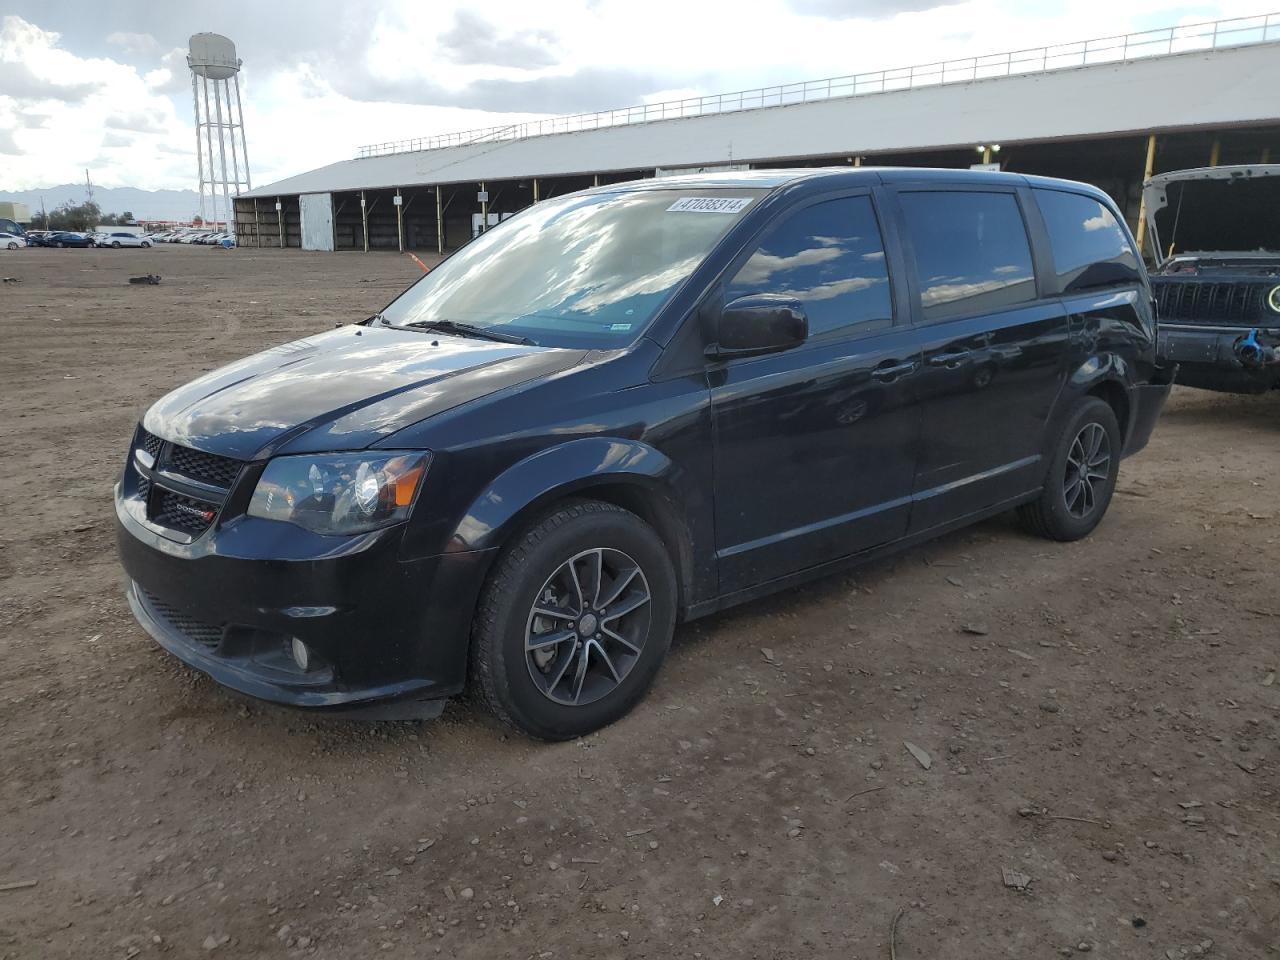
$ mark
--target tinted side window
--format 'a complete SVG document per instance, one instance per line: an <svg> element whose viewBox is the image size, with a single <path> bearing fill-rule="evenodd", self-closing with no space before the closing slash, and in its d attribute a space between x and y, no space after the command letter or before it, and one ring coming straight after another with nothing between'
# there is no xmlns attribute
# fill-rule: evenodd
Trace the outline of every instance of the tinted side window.
<svg viewBox="0 0 1280 960"><path fill-rule="evenodd" d="M1105 205L1092 198L1078 194L1048 189L1034 189L1035 194L1049 233L1056 270L1065 292L1140 282L1140 272L1137 259L1125 231Z"/></svg>
<svg viewBox="0 0 1280 960"><path fill-rule="evenodd" d="M892 319L891 293L880 229L869 197L851 197L822 202L798 211L773 227L727 287L726 302L751 294L769 293L794 297L802 303L808 316L811 338L862 323Z"/></svg>
<svg viewBox="0 0 1280 960"><path fill-rule="evenodd" d="M932 321L950 317L994 311L1037 298L1030 246L1016 198L1012 194L998 193L937 191L933 192L907 192L900 195L906 225L914 251L925 320Z"/></svg>

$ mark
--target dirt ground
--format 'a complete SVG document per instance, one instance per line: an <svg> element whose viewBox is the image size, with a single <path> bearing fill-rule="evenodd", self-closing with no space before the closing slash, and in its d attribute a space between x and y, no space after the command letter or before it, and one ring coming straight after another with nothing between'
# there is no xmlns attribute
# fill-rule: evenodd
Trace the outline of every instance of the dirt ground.
<svg viewBox="0 0 1280 960"><path fill-rule="evenodd" d="M1176 391L1147 452L1127 462L1109 517L1088 541L1064 546L1033 539L1002 518L869 567L684 627L649 699L626 721L580 742L546 746L509 735L474 706L456 702L434 723L366 724L320 720L243 701L165 655L131 620L114 551L111 493L133 426L148 403L198 372L270 345L371 314L420 271L407 256L162 247L152 250L26 250L1 256L0 315L0 958L471 956L475 957L1026 958L1085 953L1098 958L1262 957L1280 954L1280 588L1280 396L1241 398ZM127 286L127 276L158 272L160 287ZM928 752L926 770L904 743Z"/></svg>

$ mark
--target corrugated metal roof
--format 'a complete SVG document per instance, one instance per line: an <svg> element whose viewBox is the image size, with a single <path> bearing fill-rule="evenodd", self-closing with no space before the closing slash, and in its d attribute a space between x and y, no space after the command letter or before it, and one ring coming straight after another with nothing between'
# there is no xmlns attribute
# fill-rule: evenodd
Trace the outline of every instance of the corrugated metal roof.
<svg viewBox="0 0 1280 960"><path fill-rule="evenodd" d="M931 150L990 142L1011 143L1186 128L1280 122L1280 59L1277 42L928 87L682 119L342 161L243 193L255 197L612 172L733 162L767 162L799 158Z"/></svg>

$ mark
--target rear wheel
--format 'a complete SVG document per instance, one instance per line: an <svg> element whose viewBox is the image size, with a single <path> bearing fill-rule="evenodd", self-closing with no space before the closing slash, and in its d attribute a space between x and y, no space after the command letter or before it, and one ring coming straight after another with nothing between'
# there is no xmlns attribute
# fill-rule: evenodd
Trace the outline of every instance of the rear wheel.
<svg viewBox="0 0 1280 960"><path fill-rule="evenodd" d="M1089 396L1080 403L1066 424L1058 440L1039 500L1019 508L1019 518L1030 531L1050 539L1068 541L1079 539L1089 534L1104 516L1115 490L1121 449L1121 435L1114 411L1104 400Z"/></svg>
<svg viewBox="0 0 1280 960"><path fill-rule="evenodd" d="M665 549L655 532L635 515L610 503L588 501L564 504L532 525L501 555L484 588L473 628L470 677L486 703L499 718L533 737L561 741L584 735L620 719L645 695L670 645L676 614L676 575Z"/></svg>

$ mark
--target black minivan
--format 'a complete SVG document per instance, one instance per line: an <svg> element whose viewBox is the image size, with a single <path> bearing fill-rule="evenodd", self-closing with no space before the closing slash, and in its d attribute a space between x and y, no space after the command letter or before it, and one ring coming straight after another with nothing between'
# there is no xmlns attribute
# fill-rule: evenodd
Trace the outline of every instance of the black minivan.
<svg viewBox="0 0 1280 960"><path fill-rule="evenodd" d="M431 716L469 684L503 720L538 738L569 739L619 719L646 693L669 647L675 625L1015 508L1032 531L1058 541L1084 537L1100 522L1113 493L1121 457L1144 447L1168 392L1171 372L1158 368L1152 294L1129 232L1108 196L1084 184L988 172L860 168L762 171L621 183L540 202L461 248L370 319L268 350L198 378L154 403L136 430L115 498L120 552L135 616L163 647L228 687L279 704L385 716Z"/></svg>

